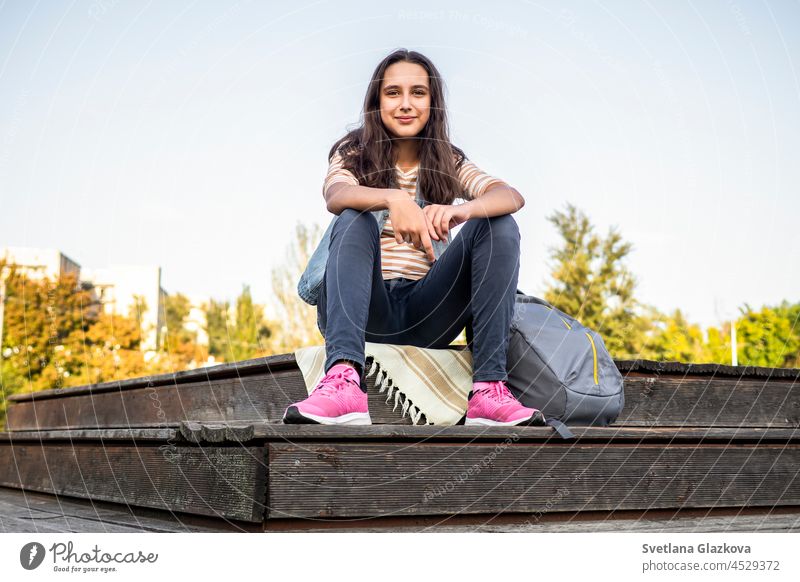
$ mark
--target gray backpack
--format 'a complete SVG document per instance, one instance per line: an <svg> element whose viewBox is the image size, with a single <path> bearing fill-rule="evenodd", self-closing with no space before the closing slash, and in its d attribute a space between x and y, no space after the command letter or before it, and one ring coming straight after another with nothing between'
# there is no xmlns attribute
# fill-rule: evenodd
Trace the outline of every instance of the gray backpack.
<svg viewBox="0 0 800 582"><path fill-rule="evenodd" d="M624 406L623 378L598 333L582 325L575 319L541 299L526 295L517 289L507 357L508 387L523 404L541 410L550 425L564 438L574 437L564 424L605 426L615 421Z"/></svg>

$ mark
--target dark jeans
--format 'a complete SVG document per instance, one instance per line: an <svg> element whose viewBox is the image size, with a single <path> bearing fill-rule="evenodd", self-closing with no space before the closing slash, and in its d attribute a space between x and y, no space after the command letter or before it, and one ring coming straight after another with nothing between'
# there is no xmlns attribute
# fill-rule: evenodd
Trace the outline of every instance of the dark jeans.
<svg viewBox="0 0 800 582"><path fill-rule="evenodd" d="M510 214L488 218L469 219L424 277L418 281L403 278L383 280L381 270L380 241L377 221L371 213L344 209L332 230L324 282L319 297L317 322L326 344L325 372L340 358L353 361L365 368L365 341L444 349L456 338L470 321L472 326L473 382L507 380L507 351L519 272L520 234L516 221Z"/></svg>

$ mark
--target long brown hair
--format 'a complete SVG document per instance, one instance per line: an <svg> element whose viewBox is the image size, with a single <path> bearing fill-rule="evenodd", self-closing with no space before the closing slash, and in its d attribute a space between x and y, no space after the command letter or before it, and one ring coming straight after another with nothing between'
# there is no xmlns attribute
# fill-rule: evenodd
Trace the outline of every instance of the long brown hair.
<svg viewBox="0 0 800 582"><path fill-rule="evenodd" d="M378 188L398 188L394 167L397 161L392 135L387 132L380 115L380 88L387 68L394 63L403 61L421 65L428 72L430 89L430 116L425 126L416 137L419 141L419 169L417 177L417 191L429 203L450 205L455 198L464 198L464 189L457 178L458 172L466 157L463 151L450 142L447 115L444 100L444 85L438 70L428 58L417 52L399 48L387 56L376 67L368 87L363 106L361 125L350 131L333 145L329 153L329 162L339 149L343 159L343 167L354 173L360 185Z"/></svg>

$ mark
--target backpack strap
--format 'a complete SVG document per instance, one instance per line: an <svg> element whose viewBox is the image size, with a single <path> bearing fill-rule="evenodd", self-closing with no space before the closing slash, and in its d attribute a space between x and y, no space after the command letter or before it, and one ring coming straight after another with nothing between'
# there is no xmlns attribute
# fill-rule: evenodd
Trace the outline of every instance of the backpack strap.
<svg viewBox="0 0 800 582"><path fill-rule="evenodd" d="M575 435L571 432L567 426L558 420L551 418L546 420L546 425L553 427L556 432L564 439L574 439Z"/></svg>
<svg viewBox="0 0 800 582"><path fill-rule="evenodd" d="M556 309L555 307L544 299L526 294L517 287L515 296L515 300L524 303L533 303L543 305L551 309Z"/></svg>

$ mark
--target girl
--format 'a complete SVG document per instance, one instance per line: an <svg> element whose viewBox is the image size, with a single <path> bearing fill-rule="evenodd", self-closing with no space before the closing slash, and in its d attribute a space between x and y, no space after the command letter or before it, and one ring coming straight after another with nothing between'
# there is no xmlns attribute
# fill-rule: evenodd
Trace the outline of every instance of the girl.
<svg viewBox="0 0 800 582"><path fill-rule="evenodd" d="M421 53L400 49L387 56L374 71L364 103L362 125L335 143L329 153L330 166L323 190L328 210L336 215L298 283L298 292L305 301L317 307L317 321L326 345L325 376L307 399L288 406L283 417L284 423L370 424L366 390L362 387L365 341L445 348L469 325L473 325L473 387L469 394L465 424L496 425L546 424L542 412L519 403L507 389L506 356L519 269L520 233L512 214L525 204L522 195L506 183L482 172L450 141L441 78L433 64ZM465 222L458 237L451 241L450 229ZM453 206L455 197L466 201Z"/></svg>

